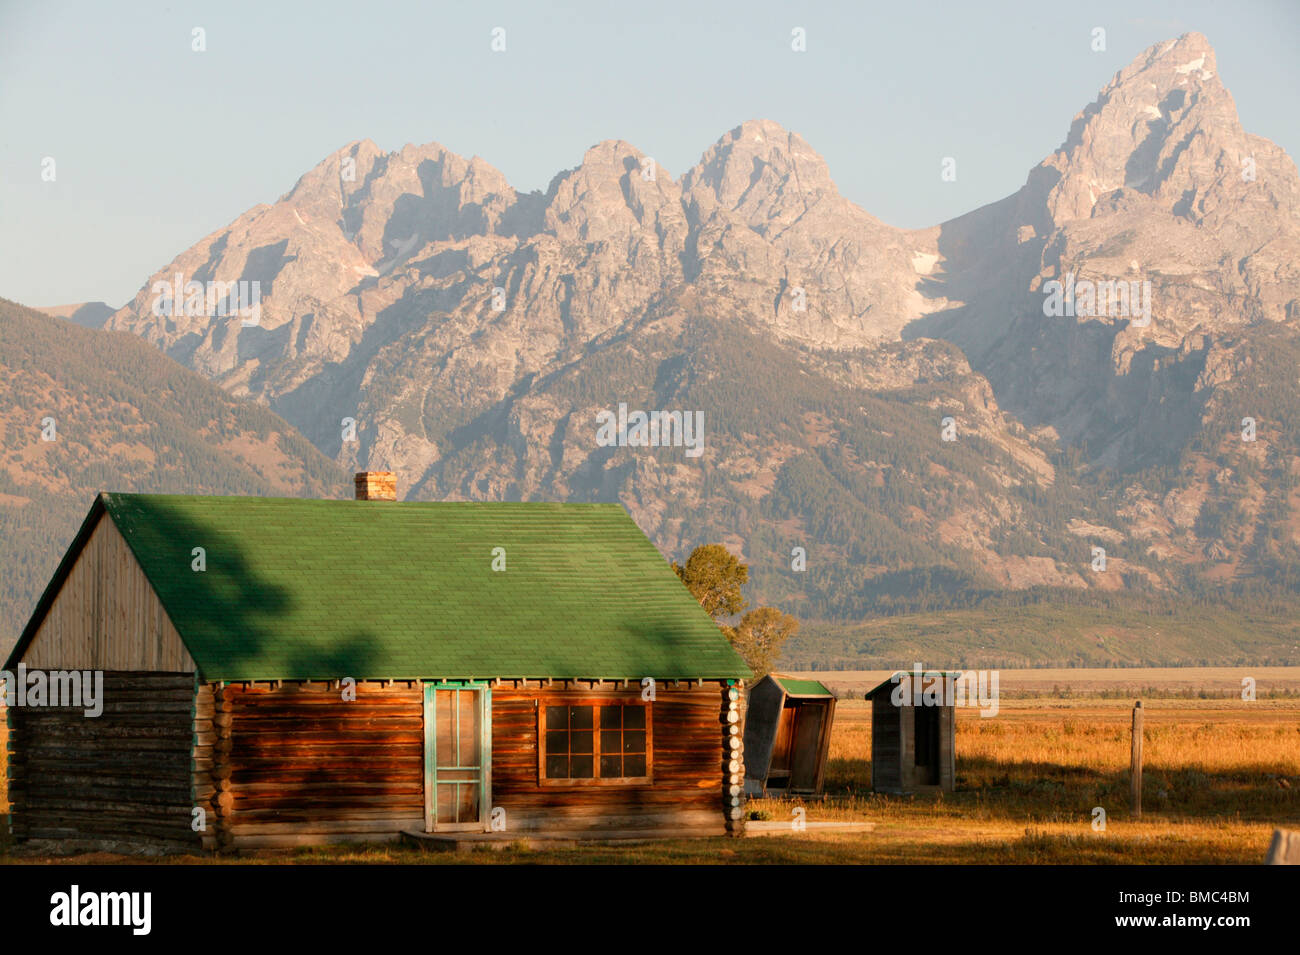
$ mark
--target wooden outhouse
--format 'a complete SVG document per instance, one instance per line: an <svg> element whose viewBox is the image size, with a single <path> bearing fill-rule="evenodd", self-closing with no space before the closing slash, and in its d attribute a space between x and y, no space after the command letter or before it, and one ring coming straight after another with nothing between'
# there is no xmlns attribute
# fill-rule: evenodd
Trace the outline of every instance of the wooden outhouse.
<svg viewBox="0 0 1300 955"><path fill-rule="evenodd" d="M953 791L955 783L955 725L954 684L960 673L915 670L897 672L865 695L872 701L872 789L877 792L894 793L925 791Z"/></svg>
<svg viewBox="0 0 1300 955"><path fill-rule="evenodd" d="M746 794L752 796L784 794L816 794L821 793L835 706L835 696L816 680L802 680L770 673L754 684L749 694L744 736Z"/></svg>
<svg viewBox="0 0 1300 955"><path fill-rule="evenodd" d="M579 837L628 832L715 835L742 828L740 710L748 668L620 504L397 503L390 473L358 474L356 501L110 494L98 496L4 668L25 688L42 671L102 673L101 713L76 706L8 706L11 822L14 838L172 850L246 848L397 838L403 832L465 838L553 832Z"/></svg>

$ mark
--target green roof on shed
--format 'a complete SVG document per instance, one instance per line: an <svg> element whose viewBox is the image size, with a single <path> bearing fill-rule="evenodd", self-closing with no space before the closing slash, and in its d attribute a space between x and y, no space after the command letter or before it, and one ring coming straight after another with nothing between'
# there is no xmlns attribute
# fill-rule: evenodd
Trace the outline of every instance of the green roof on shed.
<svg viewBox="0 0 1300 955"><path fill-rule="evenodd" d="M808 697L815 696L824 696L828 697L833 695L823 684L815 680L803 680L773 674L773 678L785 691L787 695Z"/></svg>
<svg viewBox="0 0 1300 955"><path fill-rule="evenodd" d="M236 497L104 494L97 499L127 541L206 680L437 678L749 679L753 674L620 504L412 503ZM48 590L13 656L24 650L53 596ZM191 569L195 547L205 550L206 571ZM505 548L505 571L493 571L494 548Z"/></svg>

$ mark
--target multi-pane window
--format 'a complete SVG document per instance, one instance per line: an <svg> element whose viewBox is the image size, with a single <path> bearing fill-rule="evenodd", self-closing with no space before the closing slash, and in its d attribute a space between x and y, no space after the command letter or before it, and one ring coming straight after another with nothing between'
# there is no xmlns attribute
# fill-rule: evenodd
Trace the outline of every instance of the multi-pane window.
<svg viewBox="0 0 1300 955"><path fill-rule="evenodd" d="M626 705L619 703L594 703L579 705L547 705L543 707L542 778L549 781L590 782L613 781L646 781L650 775L647 708L643 705Z"/></svg>

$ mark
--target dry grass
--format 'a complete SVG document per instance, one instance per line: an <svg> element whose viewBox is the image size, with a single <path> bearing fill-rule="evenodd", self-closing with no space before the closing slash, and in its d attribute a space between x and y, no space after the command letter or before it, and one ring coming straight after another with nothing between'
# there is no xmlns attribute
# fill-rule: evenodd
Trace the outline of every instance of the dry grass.
<svg viewBox="0 0 1300 955"><path fill-rule="evenodd" d="M1243 678L1249 677L1255 681L1257 698L1293 699L1300 695L1300 667L1162 667L998 669L1000 694L1004 697L1021 698L1049 697L1084 700L1101 696L1125 695L1129 698L1166 697L1200 697L1240 699ZM792 676L820 680L838 693L858 696L889 678L895 670L793 671Z"/></svg>
<svg viewBox="0 0 1300 955"><path fill-rule="evenodd" d="M957 792L940 797L879 796L870 792L870 706L860 701L842 701L837 708L827 780L827 800L808 815L874 818L872 861L1106 862L1207 863L1262 861L1273 827L1300 825L1300 706L1290 701L1148 701L1144 703L1144 815L1139 822L1128 817L1128 773L1131 703L1122 701L1003 700L998 716L985 720L975 709L958 710ZM1092 829L1094 807L1105 809L1107 825L1103 833ZM790 803L767 806L774 818L789 814Z"/></svg>
<svg viewBox="0 0 1300 955"><path fill-rule="evenodd" d="M958 710L957 758L958 792L941 796L889 796L870 793L870 711L864 701L842 700L837 708L824 801L807 804L808 819L867 819L877 824L873 832L764 838L663 841L639 846L530 850L523 848L467 854L426 854L395 846L364 848L336 847L222 860L183 856L171 862L322 862L376 864L420 862L529 863L1029 863L1256 863L1262 861L1274 826L1300 827L1300 703L1294 700L1146 700L1144 816L1139 822L1128 817L1129 701L1049 697L1004 699L998 716L985 720L976 709ZM774 819L790 818L792 801L765 800L751 803L750 809ZM1100 805L1107 813L1106 831L1092 829L1093 809ZM131 861L107 856L81 856L79 862ZM17 854L5 861L52 861Z"/></svg>

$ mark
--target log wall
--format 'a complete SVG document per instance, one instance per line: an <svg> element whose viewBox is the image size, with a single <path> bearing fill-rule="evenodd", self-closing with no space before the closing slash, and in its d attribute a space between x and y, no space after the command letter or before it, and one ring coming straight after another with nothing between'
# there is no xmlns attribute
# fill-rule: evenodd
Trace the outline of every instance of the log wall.
<svg viewBox="0 0 1300 955"><path fill-rule="evenodd" d="M200 835L192 829L193 803L191 786L195 681L193 674L105 671L102 715L89 719L80 707L8 707L9 800L13 835L20 840L58 840L62 847L113 850L193 850L200 847Z"/></svg>
<svg viewBox="0 0 1300 955"><path fill-rule="evenodd" d="M660 683L652 707L653 782L649 784L602 786L542 786L539 782L538 745L539 720L547 705L580 705L584 700L605 699L618 694L582 688L494 688L492 696L492 805L506 810L506 824L510 831L666 828L684 835L725 833L729 784L727 759L729 731L725 690L716 683L672 689L671 684ZM640 702L640 692L623 694L629 702Z"/></svg>
<svg viewBox="0 0 1300 955"><path fill-rule="evenodd" d="M194 783L197 798L210 809L205 845L225 849L394 838L403 829L423 831L423 696L421 686L402 683L385 686L358 684L356 702L344 703L339 690L317 685L201 687L196 712ZM623 786L542 786L538 779L538 710L550 704L572 704L612 694L581 689L544 688L535 683L529 688L496 687L492 691L492 737L491 806L505 808L508 831L669 828L684 835L726 831L728 725L724 690L716 684L678 689L660 685L652 712L653 784ZM625 696L639 702L639 691Z"/></svg>
<svg viewBox="0 0 1300 955"><path fill-rule="evenodd" d="M423 830L423 693L419 684L357 684L355 701L344 702L341 690L324 683L209 687L203 688L213 699L210 718L200 719L196 731L195 785L207 799L214 825L208 843L223 849L393 839L404 829Z"/></svg>

